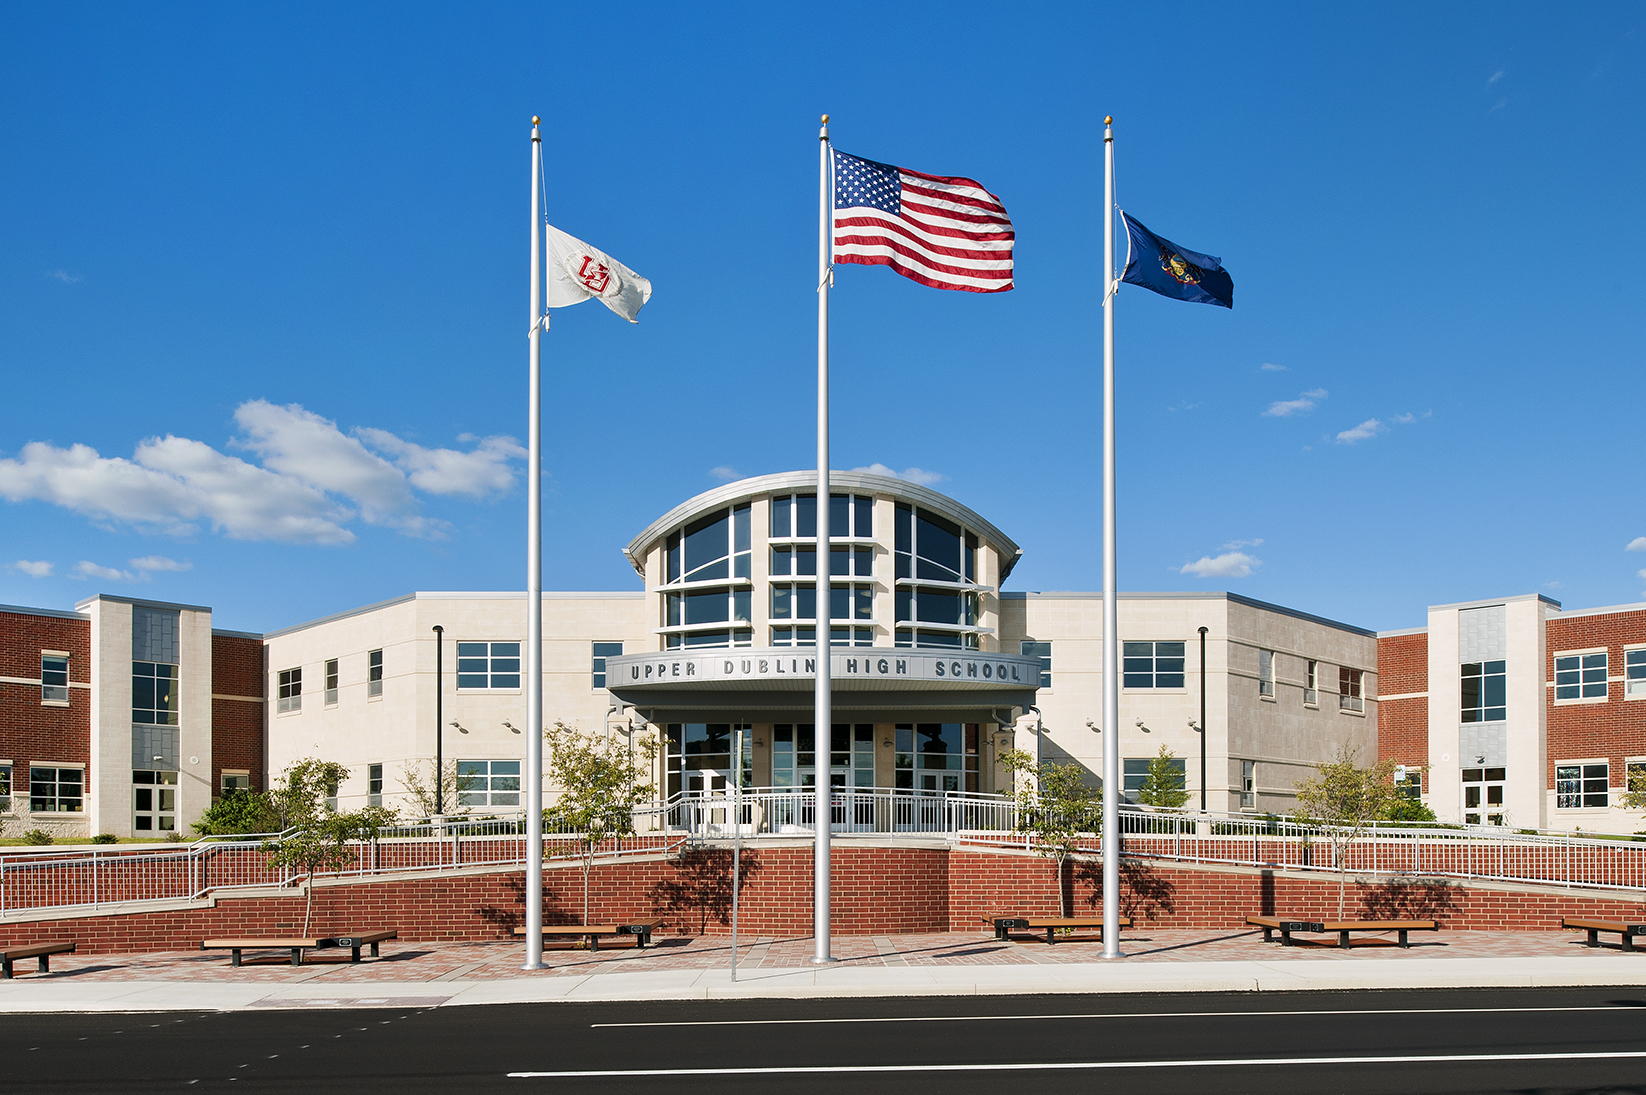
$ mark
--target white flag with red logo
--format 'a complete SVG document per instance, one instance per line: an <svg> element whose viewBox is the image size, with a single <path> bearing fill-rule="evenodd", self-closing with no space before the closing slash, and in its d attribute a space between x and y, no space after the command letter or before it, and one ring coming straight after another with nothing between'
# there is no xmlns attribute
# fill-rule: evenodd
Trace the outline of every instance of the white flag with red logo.
<svg viewBox="0 0 1646 1095"><path fill-rule="evenodd" d="M597 299L615 313L632 322L651 295L652 287L649 281L603 252L549 225L545 225L547 260L547 306L551 308L570 306L591 298Z"/></svg>

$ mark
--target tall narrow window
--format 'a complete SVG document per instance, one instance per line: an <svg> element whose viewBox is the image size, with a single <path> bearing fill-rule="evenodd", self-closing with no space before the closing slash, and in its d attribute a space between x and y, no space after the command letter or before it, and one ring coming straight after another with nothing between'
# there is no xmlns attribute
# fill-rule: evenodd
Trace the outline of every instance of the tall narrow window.
<svg viewBox="0 0 1646 1095"><path fill-rule="evenodd" d="M1363 711L1363 699L1362 692L1363 670L1340 667L1339 686L1339 710Z"/></svg>
<svg viewBox="0 0 1646 1095"><path fill-rule="evenodd" d="M301 710L302 676L301 666L281 671L277 674L277 713Z"/></svg>
<svg viewBox="0 0 1646 1095"><path fill-rule="evenodd" d="M368 765L368 806L378 807L382 806L383 788L383 764L378 763Z"/></svg>
<svg viewBox="0 0 1646 1095"><path fill-rule="evenodd" d="M1646 648L1625 651L1625 696L1646 696Z"/></svg>
<svg viewBox="0 0 1646 1095"><path fill-rule="evenodd" d="M607 687L607 678L606 661L608 657L620 656L623 652L623 643L619 641L597 641L592 643L592 688L599 689Z"/></svg>
<svg viewBox="0 0 1646 1095"><path fill-rule="evenodd" d="M1308 660L1306 666L1306 677L1303 701L1305 705L1316 705L1318 701L1318 662L1314 660Z"/></svg>
<svg viewBox="0 0 1646 1095"><path fill-rule="evenodd" d="M324 669L324 703L329 706L338 703L339 685L339 663L337 659L330 659L325 662Z"/></svg>
<svg viewBox="0 0 1646 1095"><path fill-rule="evenodd" d="M1464 663L1461 668L1461 721L1467 723L1475 722L1502 721L1506 720L1506 661L1499 660L1479 663Z"/></svg>
<svg viewBox="0 0 1646 1095"><path fill-rule="evenodd" d="M1020 644L1020 652L1023 656L1039 658L1040 666L1039 687L1045 689L1052 687L1052 642L1024 640Z"/></svg>
<svg viewBox="0 0 1646 1095"><path fill-rule="evenodd" d="M379 649L368 652L368 665L367 692L368 698L381 696L383 689L383 651Z"/></svg>
<svg viewBox="0 0 1646 1095"><path fill-rule="evenodd" d="M12 768L10 764L0 765L0 813L10 813L12 809Z"/></svg>
<svg viewBox="0 0 1646 1095"><path fill-rule="evenodd" d="M43 653L41 657L41 665L42 703L65 703L69 701L68 679L69 659L66 655L49 654Z"/></svg>
<svg viewBox="0 0 1646 1095"><path fill-rule="evenodd" d="M1607 698L1607 654L1603 652L1589 654L1561 656L1555 658L1555 700Z"/></svg>
<svg viewBox="0 0 1646 1095"><path fill-rule="evenodd" d="M1275 679L1274 652L1266 650L1259 650L1259 695L1273 698L1275 695Z"/></svg>
<svg viewBox="0 0 1646 1095"><path fill-rule="evenodd" d="M179 725L180 698L178 688L178 666L174 664L134 662L132 670L132 722L159 725Z"/></svg>
<svg viewBox="0 0 1646 1095"><path fill-rule="evenodd" d="M1241 761L1242 767L1240 798L1240 805L1242 809L1254 809L1256 805L1255 782L1255 761Z"/></svg>

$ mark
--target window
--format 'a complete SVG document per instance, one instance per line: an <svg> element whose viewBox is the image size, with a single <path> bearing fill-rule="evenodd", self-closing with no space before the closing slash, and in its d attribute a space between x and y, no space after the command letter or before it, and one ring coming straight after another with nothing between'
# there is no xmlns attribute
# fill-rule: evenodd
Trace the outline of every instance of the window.
<svg viewBox="0 0 1646 1095"><path fill-rule="evenodd" d="M699 519L670 535L666 542L667 583L695 583L751 577L750 528L750 505L745 503L731 509L722 510Z"/></svg>
<svg viewBox="0 0 1646 1095"><path fill-rule="evenodd" d="M69 701L68 677L69 659L67 655L41 653L41 671L42 703L65 703Z"/></svg>
<svg viewBox="0 0 1646 1095"><path fill-rule="evenodd" d="M1182 689L1185 685L1185 643L1181 641L1128 641L1123 643L1123 688Z"/></svg>
<svg viewBox="0 0 1646 1095"><path fill-rule="evenodd" d="M1340 667L1339 682L1339 710L1363 712L1363 699L1362 692L1363 670Z"/></svg>
<svg viewBox="0 0 1646 1095"><path fill-rule="evenodd" d="M80 768L36 766L30 765L30 809L35 812L81 812L83 807L84 770Z"/></svg>
<svg viewBox="0 0 1646 1095"><path fill-rule="evenodd" d="M520 642L458 642L457 647L457 686L458 690L519 689L521 680Z"/></svg>
<svg viewBox="0 0 1646 1095"><path fill-rule="evenodd" d="M1504 721L1506 717L1506 662L1500 660L1480 663L1464 663L1461 668L1461 720L1465 723L1493 721Z"/></svg>
<svg viewBox="0 0 1646 1095"><path fill-rule="evenodd" d="M623 652L623 643L619 641L614 642L610 641L602 642L592 642L592 688L597 689L605 688L607 683L606 662L607 657L620 656Z"/></svg>
<svg viewBox="0 0 1646 1095"><path fill-rule="evenodd" d="M10 813L12 809L12 768L10 764L0 765L0 813Z"/></svg>
<svg viewBox="0 0 1646 1095"><path fill-rule="evenodd" d="M905 724L895 726L895 784L897 788L931 792L977 790L979 724L946 723L942 724Z"/></svg>
<svg viewBox="0 0 1646 1095"><path fill-rule="evenodd" d="M326 660L324 667L324 697L323 701L325 705L334 705L338 702L339 680L338 663L337 659Z"/></svg>
<svg viewBox="0 0 1646 1095"><path fill-rule="evenodd" d="M458 801L461 806L520 806L521 764L516 760L468 760L458 762L457 771Z"/></svg>
<svg viewBox="0 0 1646 1095"><path fill-rule="evenodd" d="M742 735L743 778L746 786L752 783L752 733L748 724L666 724L666 795L672 797L681 793L723 790L731 773L734 732ZM774 728L773 780L780 785L785 773L792 773L794 760L792 727L780 725ZM806 750L801 759L809 767L815 756L810 752L811 726L805 726Z"/></svg>
<svg viewBox="0 0 1646 1095"><path fill-rule="evenodd" d="M1646 698L1646 649L1635 649L1625 651L1625 695L1629 697L1641 696Z"/></svg>
<svg viewBox="0 0 1646 1095"><path fill-rule="evenodd" d="M896 507L895 553L897 645L978 649L978 596L971 588L976 581L977 536L943 517L915 506L900 504Z"/></svg>
<svg viewBox="0 0 1646 1095"><path fill-rule="evenodd" d="M1604 808L1609 805L1608 784L1608 763L1595 763L1556 765L1556 804L1559 809Z"/></svg>
<svg viewBox="0 0 1646 1095"><path fill-rule="evenodd" d="M368 665L367 692L368 698L381 696L383 688L383 651L379 649L368 652Z"/></svg>
<svg viewBox="0 0 1646 1095"><path fill-rule="evenodd" d="M774 496L771 505L771 539L816 538L816 495ZM873 535L873 499L869 496L831 494L829 515L830 539L870 539Z"/></svg>
<svg viewBox="0 0 1646 1095"><path fill-rule="evenodd" d="M249 791L251 787L250 774L244 771L223 770L220 775L220 793L222 797L230 797L231 795Z"/></svg>
<svg viewBox="0 0 1646 1095"><path fill-rule="evenodd" d="M278 672L277 678L277 713L301 710L301 688L302 668L298 667Z"/></svg>
<svg viewBox="0 0 1646 1095"><path fill-rule="evenodd" d="M1484 768L1463 768L1460 773L1463 793L1463 821L1469 825L1502 825L1504 821L1504 798L1506 783L1506 769L1502 767Z"/></svg>
<svg viewBox="0 0 1646 1095"><path fill-rule="evenodd" d="M1135 803L1139 802L1139 793L1147 780L1151 765L1157 758L1146 757L1123 759L1122 782L1123 799L1128 802ZM1170 762L1178 778L1178 787L1187 788L1187 770L1186 759L1176 758Z"/></svg>
<svg viewBox="0 0 1646 1095"><path fill-rule="evenodd" d="M816 495L795 495L774 497L771 503L771 538L776 539L816 537Z"/></svg>
<svg viewBox="0 0 1646 1095"><path fill-rule="evenodd" d="M178 666L161 663L134 662L132 681L132 723L167 725L178 725L179 718Z"/></svg>
<svg viewBox="0 0 1646 1095"><path fill-rule="evenodd" d="M1607 654L1602 652L1588 654L1557 656L1555 660L1555 697L1556 701L1594 698L1605 699L1607 695Z"/></svg>
<svg viewBox="0 0 1646 1095"><path fill-rule="evenodd" d="M368 789L368 806L375 807L382 807L383 787L383 764L378 763L368 765L367 779Z"/></svg>
<svg viewBox="0 0 1646 1095"><path fill-rule="evenodd" d="M334 813L338 812L338 783L334 781L327 784L325 788L324 808L329 812Z"/></svg>
<svg viewBox="0 0 1646 1095"><path fill-rule="evenodd" d="M1259 695L1273 698L1275 695L1275 679L1274 652L1266 650L1259 650Z"/></svg>
<svg viewBox="0 0 1646 1095"><path fill-rule="evenodd" d="M1646 795L1646 760L1635 759L1626 761L1625 772L1625 781L1623 787L1624 793L1632 793L1640 795Z"/></svg>
<svg viewBox="0 0 1646 1095"><path fill-rule="evenodd" d="M1040 670L1039 688L1046 689L1052 687L1052 643L1029 640L1023 640L1020 644L1020 652L1023 656L1039 658Z"/></svg>
<svg viewBox="0 0 1646 1095"><path fill-rule="evenodd" d="M1416 801L1421 799L1422 793L1422 771L1417 769L1409 769L1396 777L1396 793L1398 797Z"/></svg>
<svg viewBox="0 0 1646 1095"><path fill-rule="evenodd" d="M176 832L176 822L178 773L174 771L134 770L132 774L133 786L133 830L139 832Z"/></svg>
<svg viewBox="0 0 1646 1095"><path fill-rule="evenodd" d="M1318 701L1318 661L1309 659L1306 664L1306 677L1303 699L1304 705L1316 705Z"/></svg>
<svg viewBox="0 0 1646 1095"><path fill-rule="evenodd" d="M1240 808L1245 809L1255 809L1256 804L1255 785L1255 761L1241 761L1242 767L1240 797Z"/></svg>

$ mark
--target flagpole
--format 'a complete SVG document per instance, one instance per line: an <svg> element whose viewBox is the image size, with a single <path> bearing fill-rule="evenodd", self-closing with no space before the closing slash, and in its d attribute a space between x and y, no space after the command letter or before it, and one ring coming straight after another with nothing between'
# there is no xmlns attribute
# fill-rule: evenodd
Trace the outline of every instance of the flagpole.
<svg viewBox="0 0 1646 1095"><path fill-rule="evenodd" d="M1118 864L1120 849L1118 826L1118 798L1121 788L1118 757L1119 717L1119 681L1118 674L1115 431L1114 303L1116 286L1114 271L1114 175L1112 117L1104 117L1105 174L1104 272L1104 411L1103 430L1104 460L1103 507L1103 713L1099 729L1103 738L1102 862L1104 958L1118 958Z"/></svg>
<svg viewBox="0 0 1646 1095"><path fill-rule="evenodd" d="M526 950L523 970L543 969L542 948L543 821L542 816L543 749L542 652L541 438L541 332L546 323L542 290L542 215L540 118L533 116L532 142L529 343L529 437L527 563L527 729L525 906Z"/></svg>
<svg viewBox="0 0 1646 1095"><path fill-rule="evenodd" d="M814 924L815 953L812 962L816 964L832 963L830 915L831 789L832 759L830 588L829 383L828 329L830 213L832 204L828 115L823 115L820 133L820 185L817 402L816 597L815 629L814 758L827 758L815 763Z"/></svg>

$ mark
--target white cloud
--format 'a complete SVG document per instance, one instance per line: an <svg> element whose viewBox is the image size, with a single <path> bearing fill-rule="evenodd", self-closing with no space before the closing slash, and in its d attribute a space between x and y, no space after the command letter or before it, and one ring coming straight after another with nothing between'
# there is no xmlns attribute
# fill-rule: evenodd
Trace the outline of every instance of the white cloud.
<svg viewBox="0 0 1646 1095"><path fill-rule="evenodd" d="M1396 415L1392 416L1391 421L1400 424L1410 424L1416 420L1416 415L1411 413Z"/></svg>
<svg viewBox="0 0 1646 1095"><path fill-rule="evenodd" d="M465 452L448 448L427 448L402 439L387 431L371 428L360 428L355 431L368 444L393 456L396 464L408 473L411 485L432 495L461 495L477 498L509 490L515 484L515 473L508 461L527 457L529 452L512 437L502 435L480 438L464 434L461 440L478 443L474 449Z"/></svg>
<svg viewBox="0 0 1646 1095"><path fill-rule="evenodd" d="M898 478L921 485L931 485L942 481L945 477L940 473L929 471L916 467L907 468L900 472L878 462L867 466L849 469L854 472L875 474Z"/></svg>
<svg viewBox="0 0 1646 1095"><path fill-rule="evenodd" d="M1624 550L1629 551L1646 551L1646 536L1637 537L1628 544Z"/></svg>
<svg viewBox="0 0 1646 1095"><path fill-rule="evenodd" d="M1199 401L1194 403L1180 403L1167 408L1169 412L1175 412L1180 410L1185 411L1190 411L1198 408L1201 404Z"/></svg>
<svg viewBox="0 0 1646 1095"><path fill-rule="evenodd" d="M1289 371L1288 367L1283 365L1265 362L1260 365L1260 371L1276 372Z"/></svg>
<svg viewBox="0 0 1646 1095"><path fill-rule="evenodd" d="M129 564L139 572L183 572L193 569L193 564L189 561L180 562L164 556L152 555L129 560Z"/></svg>
<svg viewBox="0 0 1646 1095"><path fill-rule="evenodd" d="M82 560L76 566L70 576L79 579L94 578L109 581L133 582L138 580L138 575L114 568L104 567L89 561Z"/></svg>
<svg viewBox="0 0 1646 1095"><path fill-rule="evenodd" d="M1302 393L1298 399L1272 402L1268 409L1262 412L1263 416L1280 417L1288 417L1296 414L1305 413L1314 409L1318 401L1326 398L1328 394L1325 389L1314 389Z"/></svg>
<svg viewBox="0 0 1646 1095"><path fill-rule="evenodd" d="M1379 419L1373 418L1367 420L1356 426L1340 432L1336 436L1336 442L1343 444L1353 444L1363 440L1372 438L1387 430L1384 425Z"/></svg>
<svg viewBox="0 0 1646 1095"><path fill-rule="evenodd" d="M47 561L37 561L19 560L10 564L10 568L35 578L42 578L52 576L54 569L54 563Z"/></svg>
<svg viewBox="0 0 1646 1095"><path fill-rule="evenodd" d="M83 281L83 277L71 274L65 270L61 269L49 271L43 276L49 279L57 280L65 284L74 284Z"/></svg>
<svg viewBox="0 0 1646 1095"><path fill-rule="evenodd" d="M1488 114L1494 113L1505 108L1508 100L1505 98L1497 101L1494 105L1488 112Z"/></svg>
<svg viewBox="0 0 1646 1095"><path fill-rule="evenodd" d="M729 482L744 478L743 474L737 470L728 466L717 466L709 470L709 476L725 482Z"/></svg>
<svg viewBox="0 0 1646 1095"><path fill-rule="evenodd" d="M1261 538L1247 540L1233 540L1223 544L1221 550L1228 551L1235 551L1243 548L1261 546L1265 541Z"/></svg>
<svg viewBox="0 0 1646 1095"><path fill-rule="evenodd" d="M1214 557L1204 557L1180 567L1180 573L1188 574L1203 578L1212 577L1244 578L1250 575L1254 568L1261 565L1261 561L1242 552L1230 551Z"/></svg>
<svg viewBox="0 0 1646 1095"><path fill-rule="evenodd" d="M267 468L317 488L349 497L360 507L362 519L374 524L394 524L395 518L415 508L416 503L405 476L388 461L368 451L361 442L340 432L334 423L295 404L280 407L263 400L250 400L236 409L235 420L250 437L232 443L257 453Z"/></svg>
<svg viewBox="0 0 1646 1095"><path fill-rule="evenodd" d="M1489 86L1495 84L1506 75L1505 70L1498 70L1489 78L1487 82Z"/></svg>

